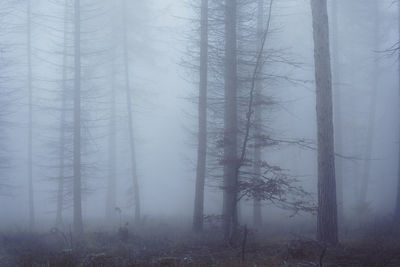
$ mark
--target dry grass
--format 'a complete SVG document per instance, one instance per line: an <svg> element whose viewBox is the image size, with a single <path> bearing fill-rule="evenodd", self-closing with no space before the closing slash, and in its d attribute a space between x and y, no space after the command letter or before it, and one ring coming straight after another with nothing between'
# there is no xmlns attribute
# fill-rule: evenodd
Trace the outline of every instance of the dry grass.
<svg viewBox="0 0 400 267"><path fill-rule="evenodd" d="M338 247L326 247L312 240L299 239L288 241L255 238L255 235L250 232L243 254L243 245L241 241L236 244L229 244L222 242L218 232L207 232L202 235L197 235L172 229L149 228L128 232L128 236L122 236L117 233L103 232L93 232L88 234L80 240L69 240L68 234L52 233L35 234L23 233L9 233L1 235L0 260L0 266L30 266L34 267L47 266L61 267L66 266L110 266L222 266L319 266L400 266L400 242L389 237L355 240L350 239L344 240Z"/></svg>

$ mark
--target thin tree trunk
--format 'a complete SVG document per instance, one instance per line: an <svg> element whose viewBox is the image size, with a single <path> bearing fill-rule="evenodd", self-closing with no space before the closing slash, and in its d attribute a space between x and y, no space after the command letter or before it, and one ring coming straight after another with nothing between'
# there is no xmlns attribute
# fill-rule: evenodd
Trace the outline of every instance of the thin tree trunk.
<svg viewBox="0 0 400 267"><path fill-rule="evenodd" d="M335 151L341 155L343 151L343 141L342 104L342 97L340 85L341 81L340 68L340 55L339 37L338 4L339 0L334 0L336 1L331 1L332 21L332 66L333 78L334 100L334 112L335 144ZM336 157L335 168L337 187L337 196L338 214L339 226L343 221L344 212L343 193L343 168L342 161Z"/></svg>
<svg viewBox="0 0 400 267"><path fill-rule="evenodd" d="M116 203L116 99L115 76L115 54L112 60L113 60L112 76L111 87L111 111L109 125L109 133L108 156L108 181L106 203L106 220L112 224L115 213Z"/></svg>
<svg viewBox="0 0 400 267"><path fill-rule="evenodd" d="M225 240L231 239L236 231L237 225L237 185L238 181L237 168L237 85L237 27L236 23L237 9L237 4L236 0L226 0L225 3L225 86L224 127L224 172L223 176L224 180L223 205L224 233Z"/></svg>
<svg viewBox="0 0 400 267"><path fill-rule="evenodd" d="M59 146L60 144L59 157L59 175L58 182L57 203L56 222L56 226L62 226L63 222L63 215L62 217L64 198L64 182L65 178L64 174L65 166L65 127L66 107L67 85L67 56L68 48L67 50L68 42L67 38L68 34L68 1L65 1L64 22L63 59L62 81L61 94L62 101L61 106L60 127Z"/></svg>
<svg viewBox="0 0 400 267"><path fill-rule="evenodd" d="M27 1L27 47L28 81L28 185L29 195L28 199L29 203L28 202L29 208L29 226L32 231L35 225L34 199L33 178L33 170L32 149L33 133L32 135L33 130L32 117L33 108L32 97L33 93L32 78L32 59L31 26L32 15L31 6L31 1Z"/></svg>
<svg viewBox="0 0 400 267"><path fill-rule="evenodd" d="M74 9L74 47L75 51L74 56L74 94L74 123L73 146L73 221L74 233L78 236L83 233L82 208L81 175L81 65L80 42L81 29L80 24L80 0L75 0Z"/></svg>
<svg viewBox="0 0 400 267"><path fill-rule="evenodd" d="M255 142L254 149L254 169L253 171L256 179L260 179L261 175L261 170L260 166L261 160L261 147L258 142L259 142L259 137L261 133L262 114L261 105L255 102L254 115L254 137L255 135L254 142ZM262 45L264 33L264 0L258 0L258 8L257 31L257 51L260 51ZM253 204L253 223L256 228L260 228L262 224L261 200L255 197ZM261 99L262 83L258 78L256 82L255 93L255 99Z"/></svg>
<svg viewBox="0 0 400 267"><path fill-rule="evenodd" d="M207 93L208 51L208 0L201 0L201 29L200 52L200 72L199 95L199 103L198 105L199 119L198 145L196 179L196 181L194 211L193 222L193 229L195 232L199 232L203 230L204 204L204 190L205 180L206 164L207 142Z"/></svg>
<svg viewBox="0 0 400 267"><path fill-rule="evenodd" d="M352 164L345 167L350 168L348 172L349 177L351 177L353 181L354 188L352 188L354 199L354 206L358 209L359 202L360 188L361 175L360 174L360 166L362 162L356 161L352 162L346 162L348 164ZM360 136L359 129L362 128L358 125L358 121L351 119L350 131L346 134L350 137L349 143L352 144L350 153L356 155L361 154L357 145L360 141L359 134ZM358 98L356 97L354 92L348 92L352 94L350 98L354 103L351 103L348 110L349 114L357 114L359 104L354 101ZM352 43L348 43L347 45L349 49L349 54L354 55L359 47ZM355 87L357 82L357 77L354 75L350 75L348 78L348 83L353 87ZM354 71L354 68L350 67L349 68L345 68L345 72Z"/></svg>
<svg viewBox="0 0 400 267"><path fill-rule="evenodd" d="M399 149L398 165L397 182L397 194L395 206L394 221L395 225L398 227L400 223L400 48L398 48L398 90L399 96L398 101L399 99L398 108L398 113L399 117L397 118L399 127L398 126ZM398 5L398 39L400 43L400 0L397 5Z"/></svg>
<svg viewBox="0 0 400 267"><path fill-rule="evenodd" d="M126 102L128 113L129 140L130 145L131 159L131 170L133 182L134 197L135 205L135 220L137 223L140 222L140 218L141 214L140 207L141 203L140 202L139 187L136 166L135 149L133 127L133 116L131 95L130 78L130 71L128 46L127 33L127 9L126 0L123 0L123 50L124 56L125 82L126 98Z"/></svg>
<svg viewBox="0 0 400 267"><path fill-rule="evenodd" d="M377 52L379 49L379 33L378 2L374 1L373 11L374 13L374 28L373 32L374 54L374 59L373 66L371 74L372 80L372 91L370 99L367 133L366 142L366 159L364 163L363 176L360 192L360 205L364 208L362 212L366 212L367 204L367 196L370 177L371 169L371 162L373 145L374 129L375 120L377 105L378 82L379 72Z"/></svg>
<svg viewBox="0 0 400 267"><path fill-rule="evenodd" d="M332 99L331 68L330 63L329 38L329 26L326 0L311 0L313 23L314 46L315 68L316 92L317 135L318 143L318 207L317 238L319 241L334 244L338 243L337 214L336 191L335 172L334 139Z"/></svg>

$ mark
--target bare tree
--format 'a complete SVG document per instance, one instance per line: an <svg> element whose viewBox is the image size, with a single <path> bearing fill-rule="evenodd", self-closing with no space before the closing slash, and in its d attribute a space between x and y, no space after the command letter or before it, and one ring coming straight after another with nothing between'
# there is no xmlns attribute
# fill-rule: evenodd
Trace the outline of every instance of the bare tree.
<svg viewBox="0 0 400 267"><path fill-rule="evenodd" d="M13 33L16 27L10 22L10 18L15 15L14 12L19 2L13 1L0 1L0 72L1 73L0 78L0 119L1 123L0 130L0 168L1 172L0 183L0 195L9 195L13 188L12 186L13 182L10 178L10 164L12 160L10 154L10 146L7 131L12 128L9 120L10 116L14 111L16 102L16 89L12 82L14 79L10 73L10 71L16 62L12 56L16 46L14 41L9 35Z"/></svg>
<svg viewBox="0 0 400 267"><path fill-rule="evenodd" d="M137 171L136 166L135 144L134 137L133 120L132 99L131 93L130 74L130 68L129 55L128 44L127 19L128 13L126 0L123 0L122 10L123 14L123 53L125 86L126 96L126 101L128 116L129 138L129 144L131 156L131 170L133 185L134 194L135 216L135 221L139 223L141 214L140 208L141 208L139 187Z"/></svg>
<svg viewBox="0 0 400 267"><path fill-rule="evenodd" d="M197 232L202 231L203 227L204 207L204 191L206 168L207 140L207 104L208 60L208 0L201 0L201 16L200 21L201 25L200 50L200 72L199 93L198 116L198 141L197 160L196 179L195 198L193 224L193 230Z"/></svg>
<svg viewBox="0 0 400 267"><path fill-rule="evenodd" d="M398 170L397 171L397 194L395 206L394 221L395 225L399 225L400 221L400 145L399 147ZM399 91L399 100L400 98L400 49L397 49L398 63L398 71ZM398 20L398 34L399 44L400 42L400 1L398 1L398 8L397 12ZM400 138L400 121L399 123L399 140ZM400 115L400 105L399 108L398 106Z"/></svg>
<svg viewBox="0 0 400 267"><path fill-rule="evenodd" d="M113 48L112 66L111 75L111 105L110 112L109 129L108 152L108 180L106 200L106 218L109 222L115 217L116 199L116 136L116 74L115 67L116 69L115 58L115 48Z"/></svg>
<svg viewBox="0 0 400 267"><path fill-rule="evenodd" d="M62 70L61 93L61 103L60 118L59 147L59 167L57 197L56 224L57 226L61 226L63 222L64 194L65 194L65 171L66 137L66 117L68 86L67 88L68 68L67 64L68 52L68 42L69 44L68 35L69 13L69 2L70 1L66 0L64 6L64 18L63 41Z"/></svg>
<svg viewBox="0 0 400 267"><path fill-rule="evenodd" d="M343 129L342 114L343 110L342 105L341 80L340 54L339 33L339 5L340 1L331 1L331 15L332 21L331 25L332 31L332 71L333 75L334 103L333 111L334 109L335 147L335 151L341 155L343 151ZM335 167L335 172L337 184L337 195L338 217L340 223L343 219L343 211L344 207L343 198L343 165L340 158L336 158Z"/></svg>
<svg viewBox="0 0 400 267"><path fill-rule="evenodd" d="M33 93L32 76L32 43L31 39L32 35L32 12L31 1L27 1L27 62L28 70L27 77L28 99L28 188L29 222L29 226L32 231L35 225L34 199L33 178L33 161L32 157L33 135L32 136L33 130L33 108L32 97Z"/></svg>
<svg viewBox="0 0 400 267"><path fill-rule="evenodd" d="M254 174L257 180L261 175L261 151L262 153L261 147L258 143L260 140L256 137L261 136L262 110L262 105L256 103L254 109L254 157L254 164L253 162L254 170ZM257 11L258 14L257 19L257 40L258 44L257 47L257 51L263 50L263 38L265 29L264 24L264 0L258 0ZM253 199L253 222L255 227L257 228L261 227L262 223L262 219L261 200L257 198ZM255 99L261 100L261 91L262 87L261 80L257 78L255 86ZM262 66L259 71L262 72Z"/></svg>
<svg viewBox="0 0 400 267"><path fill-rule="evenodd" d="M366 144L365 159L364 165L359 198L360 212L365 213L368 207L367 200L367 196L371 173L371 163L370 159L372 158L374 130L375 121L377 105L378 82L379 80L379 65L377 51L379 51L379 6L377 1L373 1L371 8L373 13L373 31L371 36L373 45L374 59L373 65L371 71L372 82L371 83L371 90L369 102L368 118L366 135Z"/></svg>
<svg viewBox="0 0 400 267"><path fill-rule="evenodd" d="M280 207L297 211L302 210L312 211L312 207L300 199L308 194L299 187L295 186L296 180L288 177L282 169L267 162L261 158L257 161L254 156L256 149L260 152L262 147L275 145L281 142L266 135L261 125L261 106L272 106L273 101L261 94L263 82L270 76L262 70L265 63L275 63L274 56L281 63L285 58L279 51L272 49L266 49L266 39L270 32L270 26L273 1L269 1L268 18L264 25L254 26L258 19L253 20L254 16L247 16L256 12L259 4L265 4L257 1L232 2L221 6L225 12L224 29L218 28L219 24L217 17L212 17L212 34L210 49L210 76L215 79L215 75L219 75L224 78L210 82L210 92L213 98L209 98L210 114L218 116L221 112L220 102L224 104L223 139L218 132L222 131L214 126L222 124L221 118L210 117L215 120L210 132L211 142L213 137L217 139L216 146L217 150L209 149L210 155L208 159L217 158L219 163L223 166L223 193L224 197L223 210L223 228L225 240L234 241L238 223L238 214L237 207L239 202L246 197L246 200L269 201ZM217 46L225 42L225 57L219 57ZM250 141L254 141L253 153L249 153ZM215 9L211 14L217 16L219 9ZM225 32L224 38L220 39L220 32ZM259 15L263 15L263 9L259 8ZM236 22L232 26L232 13ZM223 148L223 153L218 152L218 148ZM208 168L214 167L210 161ZM259 24L264 24L263 20L259 20ZM222 86L217 82L223 80ZM218 90L225 89L223 94ZM215 173L216 178L221 174ZM222 160L218 157L222 154ZM298 201L292 201L295 197ZM218 170L215 166L213 171Z"/></svg>
<svg viewBox="0 0 400 267"><path fill-rule="evenodd" d="M318 149L318 208L317 237L319 241L335 244L338 242L337 210L336 193L335 168L334 139L333 119L332 98L332 86L331 75L329 35L329 24L327 10L327 0L311 0L311 4L313 23L315 70L316 92L317 129Z"/></svg>
<svg viewBox="0 0 400 267"><path fill-rule="evenodd" d="M236 0L226 0L225 5L225 71L224 82L225 84L224 103L224 172L223 177L224 181L223 185L224 189L223 195L223 209L224 231L224 236L226 240L231 239L236 230L237 224L237 186L238 182L237 169L237 146L238 142L237 137L237 28L236 21L237 13L237 4Z"/></svg>
<svg viewBox="0 0 400 267"><path fill-rule="evenodd" d="M73 106L74 114L74 123L73 152L73 221L74 233L79 236L83 231L82 208L82 195L81 172L81 57L80 48L81 42L80 38L81 34L80 0L75 0L74 5L74 101L73 99L74 107Z"/></svg>

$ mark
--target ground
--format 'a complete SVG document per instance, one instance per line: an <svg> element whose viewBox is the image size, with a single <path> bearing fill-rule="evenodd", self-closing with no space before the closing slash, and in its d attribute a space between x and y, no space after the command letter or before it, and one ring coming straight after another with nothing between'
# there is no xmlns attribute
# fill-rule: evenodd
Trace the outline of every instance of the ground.
<svg viewBox="0 0 400 267"><path fill-rule="evenodd" d="M96 231L88 232L78 240L68 231L64 232L54 228L50 232L34 233L15 231L1 234L0 261L0 266L30 266L34 267L45 266L172 266L342 266L400 266L400 241L389 236L379 237L375 235L368 237L342 240L338 246L330 247L318 243L311 238L297 237L290 239L269 238L255 231L249 230L247 236L243 230L236 242L232 243L223 242L217 229L208 229L201 235L163 225L154 226L145 228L135 229L124 227L114 231Z"/></svg>

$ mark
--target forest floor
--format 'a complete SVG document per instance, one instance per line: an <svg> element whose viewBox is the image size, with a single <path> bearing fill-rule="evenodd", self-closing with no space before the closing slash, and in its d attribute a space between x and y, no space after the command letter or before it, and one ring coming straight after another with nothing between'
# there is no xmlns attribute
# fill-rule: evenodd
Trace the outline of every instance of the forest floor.
<svg viewBox="0 0 400 267"><path fill-rule="evenodd" d="M261 238L257 233L250 231L245 235L243 231L236 244L230 244L221 241L220 235L215 231L211 231L198 235L173 231L164 234L166 230L154 229L148 229L144 231L135 231L125 228L120 228L123 230L112 232L99 231L85 234L80 240L74 240L71 234L54 229L48 233L38 233L34 234L19 232L0 233L0 266L30 266L34 267L45 266L105 266L233 266L362 266L400 266L400 241L389 237L342 240L339 246L333 247L326 247L310 239L304 238L295 238L291 240Z"/></svg>

